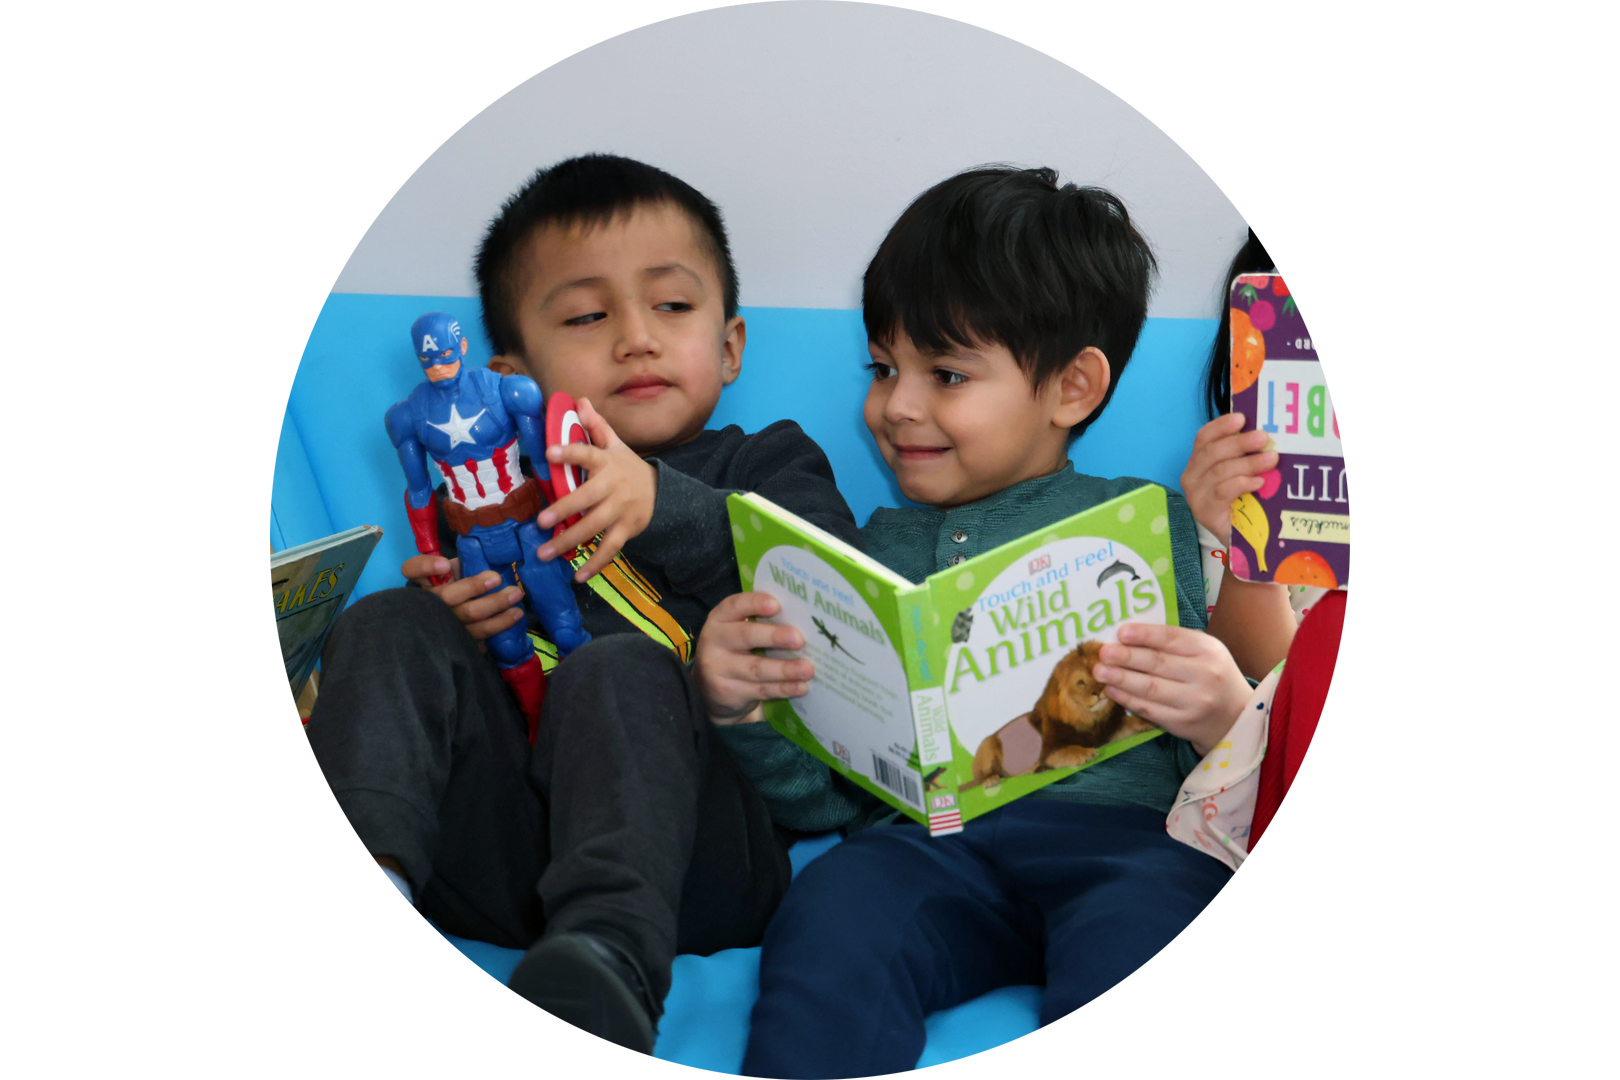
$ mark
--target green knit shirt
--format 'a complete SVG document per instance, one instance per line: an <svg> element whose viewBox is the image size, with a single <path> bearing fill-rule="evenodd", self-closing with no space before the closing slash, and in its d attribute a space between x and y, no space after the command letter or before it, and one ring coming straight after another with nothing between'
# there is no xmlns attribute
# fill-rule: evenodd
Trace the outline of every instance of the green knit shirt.
<svg viewBox="0 0 1620 1080"><path fill-rule="evenodd" d="M861 532L868 554L908 579L917 582L948 567L953 556L970 558L1149 483L1132 477L1107 480L1079 474L1068 464L1055 474L1020 483L974 503L945 510L930 507L878 508ZM778 823L789 829L814 832L896 820L897 814L762 723L718 728L735 761L760 792ZM1200 761L1190 743L1165 734L1056 782L1027 797L1107 805L1139 805L1167 814L1184 780ZM1167 491L1179 624L1202 630L1207 624L1200 553L1194 520L1182 495ZM952 537L967 534L960 543Z"/></svg>

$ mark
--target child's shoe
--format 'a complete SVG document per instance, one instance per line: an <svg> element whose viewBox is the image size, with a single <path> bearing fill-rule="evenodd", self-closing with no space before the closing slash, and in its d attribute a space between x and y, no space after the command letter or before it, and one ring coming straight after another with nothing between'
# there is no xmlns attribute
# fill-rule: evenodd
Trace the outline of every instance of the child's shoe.
<svg viewBox="0 0 1620 1080"><path fill-rule="evenodd" d="M609 942L584 932L568 932L547 936L528 951L507 982L511 989L557 1018L618 1045L650 1055L655 1044L657 1010L647 989L647 981L636 961Z"/></svg>

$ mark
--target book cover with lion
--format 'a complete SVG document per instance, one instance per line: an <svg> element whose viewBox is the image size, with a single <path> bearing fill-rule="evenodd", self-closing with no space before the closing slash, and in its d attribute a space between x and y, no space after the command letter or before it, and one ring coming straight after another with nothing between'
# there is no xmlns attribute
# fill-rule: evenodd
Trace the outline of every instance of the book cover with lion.
<svg viewBox="0 0 1620 1080"><path fill-rule="evenodd" d="M1245 415L1244 429L1269 432L1280 459L1258 491L1242 495L1232 506L1232 536L1227 558L1233 573L1243 579L1332 589L1348 585L1350 564L1350 521L1349 498L1338 419L1310 333L1282 276L1251 274L1235 278L1230 297L1232 409Z"/></svg>
<svg viewBox="0 0 1620 1080"><path fill-rule="evenodd" d="M958 831L973 818L1162 733L1107 698L1090 673L1101 644L1112 641L1125 620L1176 624L1175 590L1165 491L1149 484L914 583L756 494L733 494L727 499L743 587L773 594L783 605L772 621L796 625L805 636L805 648L772 656L805 656L817 665L808 695L765 703L766 721L841 774L939 835Z"/></svg>

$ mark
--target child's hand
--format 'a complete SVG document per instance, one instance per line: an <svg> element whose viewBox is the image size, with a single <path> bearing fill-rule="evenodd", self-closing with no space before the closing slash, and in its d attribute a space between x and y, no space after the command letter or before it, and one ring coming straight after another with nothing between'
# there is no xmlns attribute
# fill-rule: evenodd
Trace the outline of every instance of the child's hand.
<svg viewBox="0 0 1620 1080"><path fill-rule="evenodd" d="M814 664L807 659L777 660L755 654L754 649L798 649L804 645L803 636L795 627L748 621L753 616L770 617L781 611L780 601L766 593L746 592L727 597L712 609L698 638L694 671L707 713L715 724L727 725L759 719L752 715L762 700L803 696L808 690L808 680L814 676Z"/></svg>
<svg viewBox="0 0 1620 1080"><path fill-rule="evenodd" d="M1272 438L1264 431L1241 432L1244 420L1240 413L1229 413L1207 423L1197 433L1191 455L1181 478L1182 490L1194 518L1227 546L1230 542L1231 503L1241 495L1259 490L1264 484L1262 474L1276 467L1280 455L1268 448Z"/></svg>
<svg viewBox="0 0 1620 1080"><path fill-rule="evenodd" d="M516 586L500 589L501 577L494 571L487 571L473 578L460 578L459 559L447 559L440 555L417 555L402 564L401 572L408 579L438 596L448 605L474 638L481 641L499 633L524 619L524 610L520 605L524 590ZM431 577L448 573L452 580L446 585L431 586Z"/></svg>
<svg viewBox="0 0 1620 1080"><path fill-rule="evenodd" d="M1119 627L1118 644L1104 644L1093 672L1110 698L1177 737L1190 741L1201 756L1209 753L1231 728L1252 694L1249 685L1221 641L1203 632L1179 627L1129 622Z"/></svg>
<svg viewBox="0 0 1620 1080"><path fill-rule="evenodd" d="M603 538L595 553L573 576L582 583L609 564L626 542L641 533L651 520L657 491L657 470L620 440L587 399L580 399L577 404L579 418L594 445L578 444L547 447L546 458L551 462L575 465L589 472L589 479L575 491L559 498L539 514L538 526L548 529L576 513L585 515L573 526L539 548L539 557L546 561L569 552L600 533Z"/></svg>

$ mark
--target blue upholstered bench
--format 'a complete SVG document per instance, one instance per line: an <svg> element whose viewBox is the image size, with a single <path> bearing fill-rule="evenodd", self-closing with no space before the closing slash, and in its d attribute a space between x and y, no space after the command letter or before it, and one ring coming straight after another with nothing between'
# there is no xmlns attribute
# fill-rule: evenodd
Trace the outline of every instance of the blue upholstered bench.
<svg viewBox="0 0 1620 1080"><path fill-rule="evenodd" d="M277 550L362 523L386 529L355 595L396 585L399 565L414 552L401 507L403 479L381 420L387 407L405 396L421 377L406 334L413 319L430 310L451 311L473 335L469 362L485 363L491 350L480 334L477 301L469 298L332 294L312 332L291 392L277 455L271 517L272 544ZM711 426L735 423L752 432L784 416L794 419L825 449L858 522L878 506L902 503L860 420L866 352L859 311L743 308L750 329L742 375L724 394ZM1198 425L1198 379L1216 323L1209 320L1149 319L1137 350L1106 413L1074 447L1077 469L1100 476L1134 475L1175 487ZM706 957L678 956L657 1043L656 1056L687 1065L735 1074L740 1065L757 987L758 949L746 949ZM1008 987L931 1017L921 1065L941 1063L998 1045L1035 1029L1041 994L1039 987ZM471 961L504 983L521 953L446 935ZM837 841L828 837L799 843L792 851L795 871Z"/></svg>

